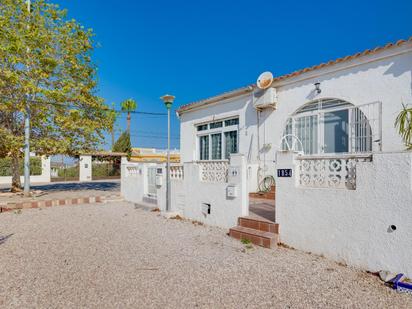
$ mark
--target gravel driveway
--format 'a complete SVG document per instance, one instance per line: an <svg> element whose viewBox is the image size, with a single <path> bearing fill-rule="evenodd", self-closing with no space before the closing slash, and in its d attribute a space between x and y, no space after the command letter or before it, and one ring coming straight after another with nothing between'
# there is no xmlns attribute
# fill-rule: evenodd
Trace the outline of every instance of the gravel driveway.
<svg viewBox="0 0 412 309"><path fill-rule="evenodd" d="M383 285L378 278L364 272L337 264L324 258L285 248L271 250L254 247L249 249L239 242L226 236L225 230L192 224L191 222L163 218L157 213L142 211L127 203L54 207L40 210L36 209L24 210L20 213L0 213L0 307L31 308L80 308L190 308L197 307L220 308L321 308L351 307L412 308L412 296L398 294Z"/></svg>

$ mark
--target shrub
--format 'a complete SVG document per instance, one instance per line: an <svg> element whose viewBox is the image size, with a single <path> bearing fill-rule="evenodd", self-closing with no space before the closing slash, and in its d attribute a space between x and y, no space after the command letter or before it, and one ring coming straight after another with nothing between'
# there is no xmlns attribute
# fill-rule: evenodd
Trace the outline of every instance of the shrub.
<svg viewBox="0 0 412 309"><path fill-rule="evenodd" d="M30 175L34 176L43 174L42 173L42 163L41 158L37 157L31 157L30 160ZM12 172L11 167L12 159L8 157L4 158L0 158L0 176L12 176ZM19 163L20 167L20 175L24 175L24 163L22 158Z"/></svg>

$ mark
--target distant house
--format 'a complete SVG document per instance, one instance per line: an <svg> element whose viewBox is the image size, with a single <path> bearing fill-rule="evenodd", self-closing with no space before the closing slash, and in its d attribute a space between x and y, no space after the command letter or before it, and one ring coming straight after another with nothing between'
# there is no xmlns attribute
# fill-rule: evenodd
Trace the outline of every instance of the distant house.
<svg viewBox="0 0 412 309"><path fill-rule="evenodd" d="M363 154L385 151L398 151L404 149L402 141L394 126L395 119L405 103L412 103L411 85L412 51L412 38L361 52L280 76L275 76L268 89L258 89L254 84L182 106L177 110L181 123L181 162L228 160L232 153L244 154L248 164L248 186L250 191L257 191L259 182L267 175L274 175L276 167L276 152L280 150L293 149L310 156L320 156L336 154Z"/></svg>
<svg viewBox="0 0 412 309"><path fill-rule="evenodd" d="M145 162L158 163L162 163L167 161L167 150L158 149L152 148L132 148L132 152L130 161L135 162ZM180 154L178 150L175 149L170 151L170 162L175 163L179 163L180 161Z"/></svg>

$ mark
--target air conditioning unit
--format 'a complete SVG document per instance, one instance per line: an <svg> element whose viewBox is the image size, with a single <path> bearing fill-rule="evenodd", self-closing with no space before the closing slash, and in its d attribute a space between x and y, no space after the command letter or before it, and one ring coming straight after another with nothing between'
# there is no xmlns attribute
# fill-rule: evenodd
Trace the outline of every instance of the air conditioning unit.
<svg viewBox="0 0 412 309"><path fill-rule="evenodd" d="M261 89L254 92L254 107L259 110L267 108L271 108L276 109L277 100L276 89L274 88L270 87L266 89Z"/></svg>

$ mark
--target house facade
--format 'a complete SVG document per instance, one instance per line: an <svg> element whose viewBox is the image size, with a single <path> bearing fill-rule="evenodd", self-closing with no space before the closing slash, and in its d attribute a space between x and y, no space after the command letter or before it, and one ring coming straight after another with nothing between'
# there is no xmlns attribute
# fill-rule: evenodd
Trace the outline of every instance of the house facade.
<svg viewBox="0 0 412 309"><path fill-rule="evenodd" d="M259 184L266 175L275 175L277 154L278 150L296 150L306 155L317 156L340 154L358 154L399 151L405 147L394 125L397 116L405 104L412 103L412 38L366 51L274 78L270 88L265 90L258 89L254 84L203 100L182 106L177 112L181 122L181 162L228 160L231 153L243 154L247 160L248 170L248 187L250 192L259 190ZM265 95L269 104L258 104Z"/></svg>

